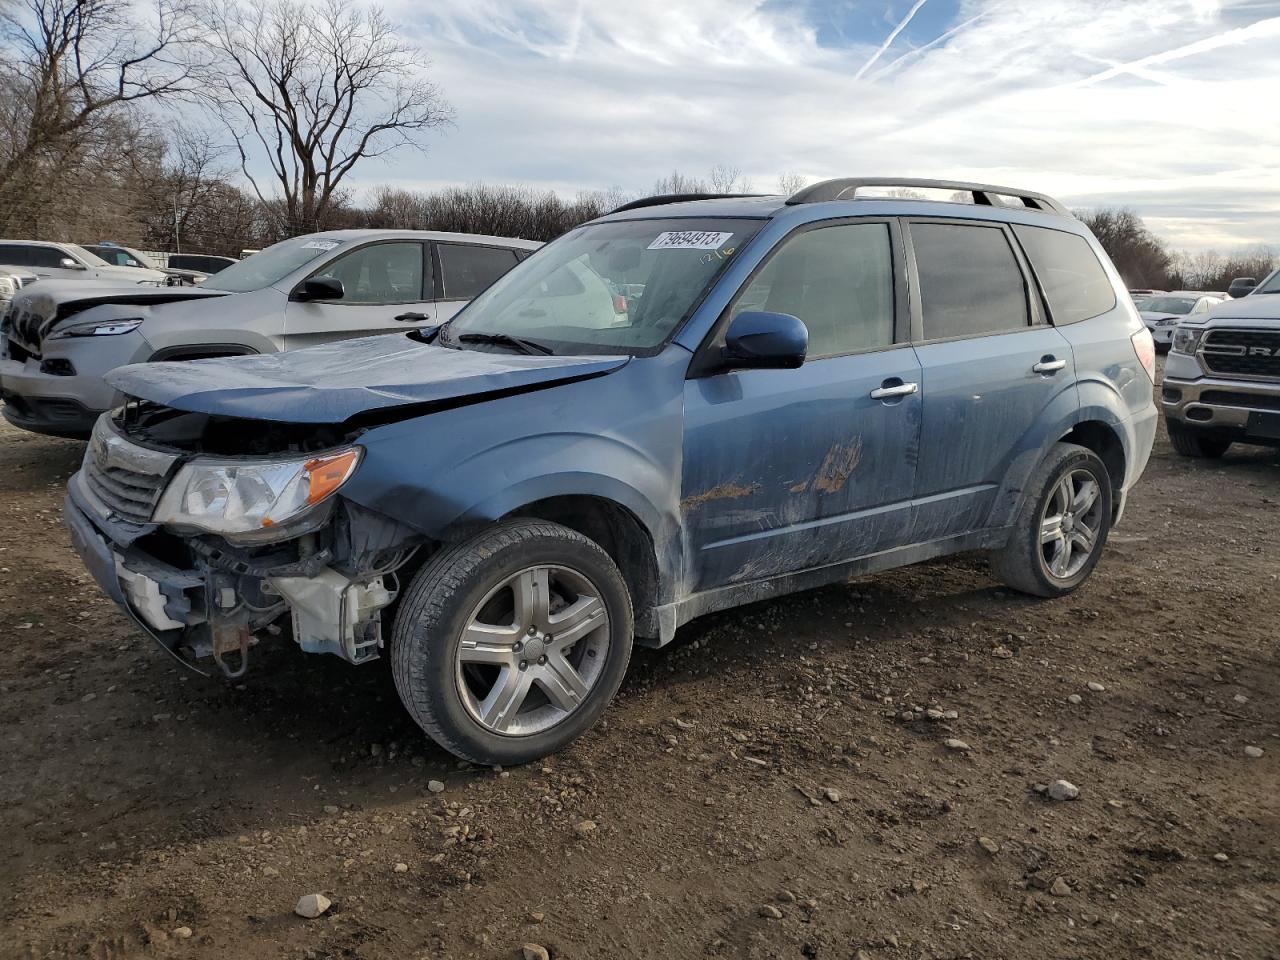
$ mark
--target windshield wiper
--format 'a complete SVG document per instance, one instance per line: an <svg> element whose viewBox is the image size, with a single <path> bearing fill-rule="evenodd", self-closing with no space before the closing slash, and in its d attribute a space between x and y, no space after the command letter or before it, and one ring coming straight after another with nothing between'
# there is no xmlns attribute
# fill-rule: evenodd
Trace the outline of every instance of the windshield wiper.
<svg viewBox="0 0 1280 960"><path fill-rule="evenodd" d="M450 338L462 343L484 343L501 345L513 347L526 354L533 355L554 355L553 349L541 343L504 333L472 332L465 332Z"/></svg>

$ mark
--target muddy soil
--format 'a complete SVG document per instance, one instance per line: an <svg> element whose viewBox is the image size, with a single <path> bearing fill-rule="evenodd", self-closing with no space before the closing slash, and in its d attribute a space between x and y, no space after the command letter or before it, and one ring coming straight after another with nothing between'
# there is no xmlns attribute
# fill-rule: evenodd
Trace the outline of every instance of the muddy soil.
<svg viewBox="0 0 1280 960"><path fill-rule="evenodd" d="M1220 463L1175 457L1164 437L1092 581L1068 599L1038 602L998 588L978 556L928 564L714 616L684 628L669 649L638 652L620 696L601 725L566 753L530 767L501 771L461 767L423 738L400 707L385 669L259 647L250 676L234 686L190 676L128 625L82 571L60 521L62 488L84 447L0 427L0 781L0 957L407 958L513 958L535 943L555 958L1072 958L1280 957L1280 453L1238 446ZM298 898L316 892L333 902L319 920L294 915ZM1079 787L1077 800L1051 800L1038 789L1061 778Z"/></svg>

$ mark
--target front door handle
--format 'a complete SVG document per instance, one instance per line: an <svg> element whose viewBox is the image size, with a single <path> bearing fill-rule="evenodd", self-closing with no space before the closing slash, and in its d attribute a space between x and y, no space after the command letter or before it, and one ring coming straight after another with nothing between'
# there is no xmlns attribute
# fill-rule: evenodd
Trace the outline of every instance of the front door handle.
<svg viewBox="0 0 1280 960"><path fill-rule="evenodd" d="M395 320L405 322L418 322L430 319L426 314L415 312L407 312L394 317Z"/></svg>
<svg viewBox="0 0 1280 960"><path fill-rule="evenodd" d="M918 384L914 382L900 382L890 385L893 381L886 381L881 387L874 389L870 393L870 398L878 400L894 399L912 395L918 392Z"/></svg>
<svg viewBox="0 0 1280 960"><path fill-rule="evenodd" d="M1066 365L1066 361L1056 358L1051 355L1047 355L1031 367L1032 371L1039 374L1051 374L1063 369Z"/></svg>

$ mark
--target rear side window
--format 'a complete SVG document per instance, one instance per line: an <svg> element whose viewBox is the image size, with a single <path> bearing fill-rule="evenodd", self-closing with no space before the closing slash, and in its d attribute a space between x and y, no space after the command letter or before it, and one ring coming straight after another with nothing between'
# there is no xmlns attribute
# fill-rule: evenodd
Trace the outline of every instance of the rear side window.
<svg viewBox="0 0 1280 960"><path fill-rule="evenodd" d="M1013 225L1014 232L1023 247L1041 285L1055 324L1069 324L1094 317L1113 309L1116 304L1114 289L1103 268L1087 241L1078 235L1052 229L1020 225Z"/></svg>
<svg viewBox="0 0 1280 960"><path fill-rule="evenodd" d="M22 245L12 244L0 245L0 263L16 266L29 266L33 265L29 252L30 248Z"/></svg>
<svg viewBox="0 0 1280 960"><path fill-rule="evenodd" d="M915 255L923 309L923 335L926 340L979 336L1027 327L1030 321L1025 279L1003 230L997 227L943 223L914 222L909 226Z"/></svg>
<svg viewBox="0 0 1280 960"><path fill-rule="evenodd" d="M734 302L732 316L752 309L794 315L804 322L810 335L807 355L811 360L889 346L894 342L894 294L890 234L884 222L832 226L804 231L785 241Z"/></svg>
<svg viewBox="0 0 1280 960"><path fill-rule="evenodd" d="M517 264L516 254L511 249L442 243L438 246L444 289L444 297L450 299L472 299Z"/></svg>

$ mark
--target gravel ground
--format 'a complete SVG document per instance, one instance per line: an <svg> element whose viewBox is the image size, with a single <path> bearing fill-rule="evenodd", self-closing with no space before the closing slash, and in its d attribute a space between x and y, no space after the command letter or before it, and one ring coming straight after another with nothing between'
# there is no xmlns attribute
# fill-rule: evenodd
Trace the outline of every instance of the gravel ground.
<svg viewBox="0 0 1280 960"><path fill-rule="evenodd" d="M1280 453L1237 447L1220 463L1178 459L1163 438L1095 577L1071 598L1042 603L999 589L977 556L928 564L710 617L683 629L670 649L640 652L606 721L565 754L509 772L461 767L425 740L400 708L383 666L355 667L283 647L258 652L249 678L235 686L189 676L131 628L84 574L59 519L63 485L84 447L0 427L0 628L8 638L0 696L0 957L464 958L685 958L1148 958L1280 957L1280 674L1275 628L1280 612ZM311 893L332 901L319 919L297 917L294 904Z"/></svg>

